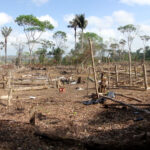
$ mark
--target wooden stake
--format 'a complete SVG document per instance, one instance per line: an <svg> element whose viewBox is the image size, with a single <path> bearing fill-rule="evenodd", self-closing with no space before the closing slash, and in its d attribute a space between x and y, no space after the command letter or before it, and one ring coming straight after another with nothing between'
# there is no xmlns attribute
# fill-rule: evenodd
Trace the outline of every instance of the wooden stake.
<svg viewBox="0 0 150 150"><path fill-rule="evenodd" d="M108 88L110 88L110 58L108 58Z"/></svg>
<svg viewBox="0 0 150 150"><path fill-rule="evenodd" d="M144 63L143 66L144 79L145 90L148 90L148 86L147 77L146 67Z"/></svg>
<svg viewBox="0 0 150 150"><path fill-rule="evenodd" d="M135 79L137 79L137 69L135 64L134 69L135 75Z"/></svg>
<svg viewBox="0 0 150 150"><path fill-rule="evenodd" d="M11 104L12 94L12 88L9 89L8 98L8 106L12 105Z"/></svg>
<svg viewBox="0 0 150 150"><path fill-rule="evenodd" d="M115 65L115 69L116 77L116 85L118 88L118 74L117 65Z"/></svg>
<svg viewBox="0 0 150 150"><path fill-rule="evenodd" d="M95 85L96 93L99 99L98 88L97 81L97 77L96 72L94 59L93 52L92 43L90 39L89 40L90 49L91 53L92 63L93 70L95 81Z"/></svg>
<svg viewBox="0 0 150 150"><path fill-rule="evenodd" d="M87 97L89 93L89 81L90 71L90 67L86 70L88 71L87 82Z"/></svg>

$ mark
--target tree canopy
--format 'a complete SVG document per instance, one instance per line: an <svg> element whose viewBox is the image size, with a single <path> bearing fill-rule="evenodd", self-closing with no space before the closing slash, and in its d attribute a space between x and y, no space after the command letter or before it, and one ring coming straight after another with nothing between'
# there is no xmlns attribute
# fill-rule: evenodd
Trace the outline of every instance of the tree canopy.
<svg viewBox="0 0 150 150"><path fill-rule="evenodd" d="M50 30L54 28L54 26L48 21L41 21L36 17L32 15L22 15L18 16L15 20L15 21L19 26L23 26L24 28L24 30L29 31L36 31L34 30L39 31L45 31L46 29Z"/></svg>

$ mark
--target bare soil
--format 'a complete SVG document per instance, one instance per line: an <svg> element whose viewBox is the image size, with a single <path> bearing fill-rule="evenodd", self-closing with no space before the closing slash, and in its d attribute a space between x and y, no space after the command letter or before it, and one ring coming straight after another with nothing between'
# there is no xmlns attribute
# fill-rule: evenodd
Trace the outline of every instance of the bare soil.
<svg viewBox="0 0 150 150"><path fill-rule="evenodd" d="M0 150L63 150L70 149L68 150L107 149L146 149L150 144L150 116L142 112L138 112L132 109L117 105L110 101L106 101L108 108L101 104L90 105L86 106L81 102L92 99L87 96L86 79L83 78L85 83L73 85L65 84L65 92L59 92L58 88L51 87L45 90L25 91L17 92L13 93L13 99L9 108L6 100L0 100ZM107 90L138 98L142 100L142 104L150 104L150 91L137 90L126 88L116 88ZM129 104L141 104L141 103L120 96L116 96L115 99L122 101ZM30 118L36 110L36 125L34 126L29 123ZM93 83L89 81L89 95L95 92ZM51 70L51 78L55 73L58 76L62 76L61 72L58 70ZM150 110L150 106L137 106L137 107ZM7 92L0 88L0 95L5 95ZM76 90L77 86L82 88L85 90ZM31 100L30 96L37 97ZM35 71L30 71L30 73L35 73ZM40 74L43 71L39 71Z"/></svg>

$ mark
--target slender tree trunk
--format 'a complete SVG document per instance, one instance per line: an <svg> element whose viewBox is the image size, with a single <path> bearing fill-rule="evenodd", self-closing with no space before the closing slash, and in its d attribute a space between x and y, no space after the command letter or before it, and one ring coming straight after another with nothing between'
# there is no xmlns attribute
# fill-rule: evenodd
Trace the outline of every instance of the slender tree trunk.
<svg viewBox="0 0 150 150"><path fill-rule="evenodd" d="M81 45L81 49L83 52L83 30L82 28L82 32Z"/></svg>
<svg viewBox="0 0 150 150"><path fill-rule="evenodd" d="M7 63L7 38L5 38L5 66Z"/></svg>
<svg viewBox="0 0 150 150"><path fill-rule="evenodd" d="M75 51L76 49L76 28L74 29L75 31L75 36L74 34L75 38Z"/></svg>
<svg viewBox="0 0 150 150"><path fill-rule="evenodd" d="M145 64L145 48L144 46L143 57L143 64Z"/></svg>
<svg viewBox="0 0 150 150"><path fill-rule="evenodd" d="M129 84L132 85L132 79L131 74L132 70L131 65L131 48L129 51Z"/></svg>
<svg viewBox="0 0 150 150"><path fill-rule="evenodd" d="M30 52L29 60L30 59L29 61L30 65L32 64L32 50L29 50Z"/></svg>

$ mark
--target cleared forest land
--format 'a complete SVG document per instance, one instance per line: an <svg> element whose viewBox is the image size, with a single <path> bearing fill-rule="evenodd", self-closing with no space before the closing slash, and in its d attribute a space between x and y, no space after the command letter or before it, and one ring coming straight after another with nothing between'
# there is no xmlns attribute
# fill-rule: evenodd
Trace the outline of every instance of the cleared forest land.
<svg viewBox="0 0 150 150"><path fill-rule="evenodd" d="M89 79L93 78L92 71L90 75L88 75L88 69L79 69L77 74L75 67L36 67L38 66L30 67L24 67L19 69L8 66L8 68L4 67L1 72L1 76L5 76L8 79L1 79L1 82L7 81L4 89L2 83L1 85L0 93L1 97L0 104L0 149L5 150L20 150L29 149L33 150L74 149L84 149L82 150L91 149L138 149L147 148L150 144L150 118L149 114L125 106L108 100L103 104L100 103L91 105L83 105L84 101L92 100L92 93L95 93L95 87L93 82ZM127 71L124 67L128 68L128 66L118 65L119 79L116 87L116 75L114 65L112 65L110 71L110 85L106 92L114 92L115 96L114 99L144 110L150 111L150 90L144 90L144 80L141 66L137 64L137 78L135 78L134 70L132 71L133 85L128 87L128 76ZM108 65L104 64L100 69L97 65L97 75L104 71L107 77ZM58 86L58 79L63 79L64 85ZM148 82L150 78L148 67L147 70ZM81 77L81 83L76 83L79 77ZM10 96L10 89L12 90L12 94Z"/></svg>

